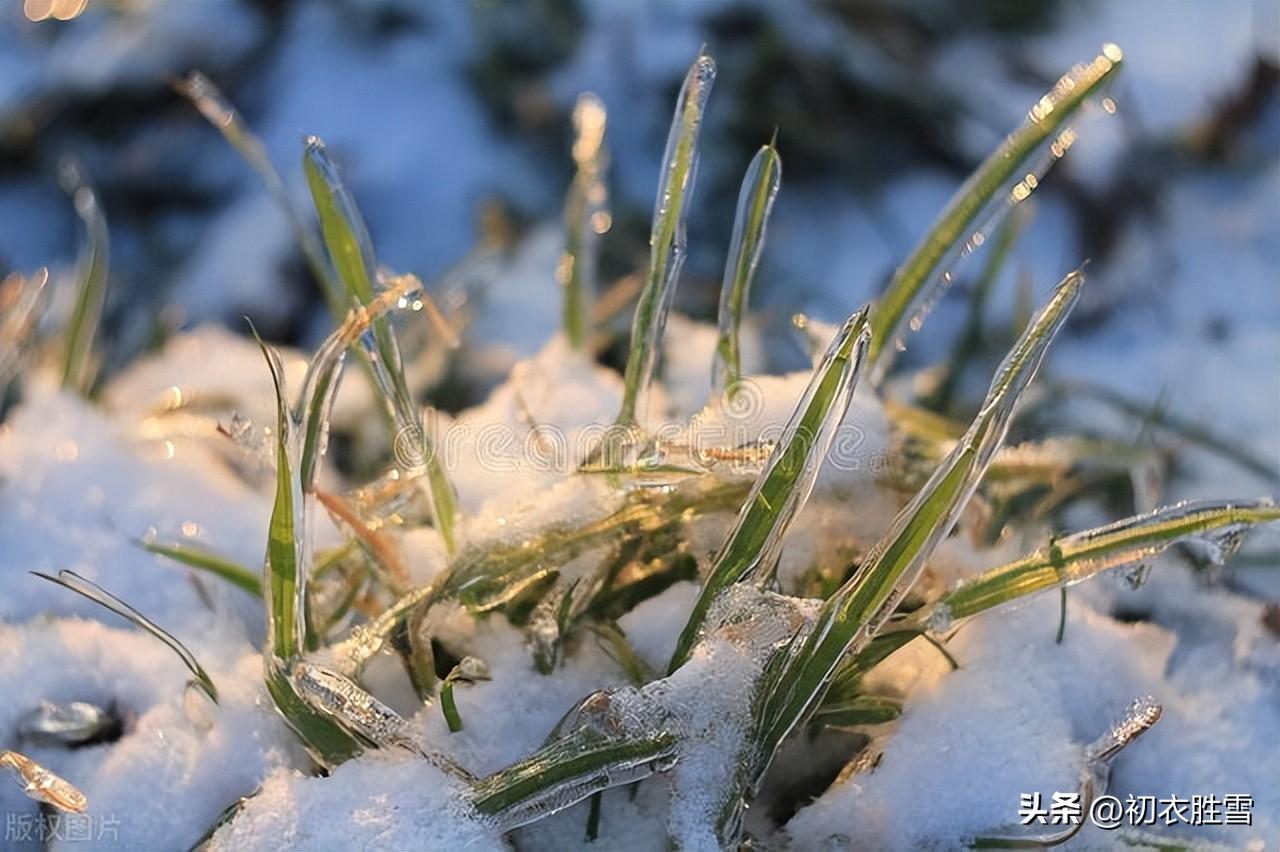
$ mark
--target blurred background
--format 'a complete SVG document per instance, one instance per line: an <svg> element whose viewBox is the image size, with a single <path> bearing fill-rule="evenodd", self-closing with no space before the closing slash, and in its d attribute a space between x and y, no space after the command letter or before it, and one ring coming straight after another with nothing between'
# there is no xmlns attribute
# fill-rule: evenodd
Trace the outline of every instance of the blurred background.
<svg viewBox="0 0 1280 852"><path fill-rule="evenodd" d="M469 334L476 351L499 349L508 360L535 351L560 324L554 274L564 193L573 175L571 111L580 92L595 91L608 109L612 227L603 240L603 284L643 267L659 163L676 92L685 69L704 43L719 65L689 224L689 256L676 300L677 310L712 322L739 183L751 154L777 130L784 179L753 297L772 368L796 367L805 355L787 321L796 311L834 322L877 294L965 177L1065 70L1116 41L1126 52L1113 115L1095 105L1079 125L1080 139L1035 195L1030 221L991 293L986 327L1005 327L1026 303L1087 259L1091 285L1054 362L1055 375L1086 381L1207 428L1263 462L1261 471L1208 459L1188 481L1195 494L1275 492L1280 445L1280 8L1275 2L1064 2L889 0L642 2L563 0L457 3L386 0L6 0L0 6L0 270L71 269L85 236L56 175L61 157L74 156L99 192L110 227L112 260L104 330L107 374L177 331L213 321L243 332L247 315L269 340L314 346L331 322L285 217L260 180L172 84L194 68L206 73L245 115L302 210L309 210L300 159L305 134L323 136L365 213L381 262L438 286L451 275L476 274L478 252L490 261ZM919 367L945 359L966 313L971 282L984 262L975 256L912 343L902 362ZM479 385L434 402L455 409L484 393ZM1081 408L1080 423L1115 414ZM625 338L625 309L614 324Z"/></svg>

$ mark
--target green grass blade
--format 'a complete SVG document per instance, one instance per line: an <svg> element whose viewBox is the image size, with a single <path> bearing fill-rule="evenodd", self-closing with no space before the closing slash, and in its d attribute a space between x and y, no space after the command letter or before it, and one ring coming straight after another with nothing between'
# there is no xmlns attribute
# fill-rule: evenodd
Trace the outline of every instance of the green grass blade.
<svg viewBox="0 0 1280 852"><path fill-rule="evenodd" d="M721 290L718 319L718 338L712 372L713 398L719 399L726 391L732 396L742 377L740 339L740 327L747 310L751 285L762 253L768 219L780 187L782 162L772 141L760 149L752 159L742 182L729 252Z"/></svg>
<svg viewBox="0 0 1280 852"><path fill-rule="evenodd" d="M563 318L564 333L572 349L581 352L589 345L592 331L591 315L595 289L600 235L607 231L610 224L607 189L604 178L608 157L604 141L607 118L604 106L593 93L585 93L578 98L573 115L576 138L572 151L578 170L568 192L565 207L566 246L557 271L558 281L564 289Z"/></svg>
<svg viewBox="0 0 1280 852"><path fill-rule="evenodd" d="M1174 544L1196 540L1217 551L1217 558L1224 561L1234 553L1247 529L1280 521L1280 507L1266 499L1255 501L1202 501L1183 503L1057 539L1020 560L994 568L964 582L943 596L921 619L939 629L992 608L1048 590L1073 585L1104 571L1146 563Z"/></svg>
<svg viewBox="0 0 1280 852"><path fill-rule="evenodd" d="M60 176L63 187L72 197L74 206L87 231L88 242L80 267L80 278L77 295L67 329L61 380L62 386L87 395L94 379L92 351L105 301L109 263L109 237L107 224L96 193L85 181L78 165L70 160L61 165Z"/></svg>
<svg viewBox="0 0 1280 852"><path fill-rule="evenodd" d="M456 684L465 684L491 680L488 665L478 658L466 656L448 674L441 685L440 696L441 709L450 733L460 732L464 726L454 698L454 689Z"/></svg>
<svg viewBox="0 0 1280 852"><path fill-rule="evenodd" d="M192 568L218 576L256 597L261 597L263 593L261 578L258 574L243 566L212 551L188 542L164 542L143 540L138 543L149 552L163 556Z"/></svg>
<svg viewBox="0 0 1280 852"><path fill-rule="evenodd" d="M602 790L641 780L674 759L677 739L674 731L650 723L644 712L625 713L615 699L599 700L605 693L593 693L568 714L541 749L523 760L479 780L472 790L472 803L480 813L495 818L505 831L556 813ZM640 693L630 689L624 701L644 701Z"/></svg>
<svg viewBox="0 0 1280 852"><path fill-rule="evenodd" d="M268 655L280 659L290 659L299 655L306 645L305 604L306 571L304 541L303 495L293 455L295 425L287 407L283 369L278 354L260 342L272 378L277 404L276 449L276 490L270 522L266 561L267 582L264 586L267 615Z"/></svg>
<svg viewBox="0 0 1280 852"><path fill-rule="evenodd" d="M456 548L456 492L448 478L441 459L428 440L420 413L407 384L399 348L388 317L376 317L361 340L392 425L393 446L397 464L411 476L426 474L435 524L451 554ZM368 307L381 290L377 274L375 257L367 229L357 207L320 139L309 137L304 152L304 169L332 262L355 305Z"/></svg>
<svg viewBox="0 0 1280 852"><path fill-rule="evenodd" d="M887 697L867 695L860 695L840 703L825 703L813 717L813 723L820 726L845 727L877 725L898 719L902 712L902 703Z"/></svg>
<svg viewBox="0 0 1280 852"><path fill-rule="evenodd" d="M1051 341L1078 300L1084 278L1077 272L1067 276L1006 357L992 383L984 405L962 439L912 501L898 515L887 534L873 547L853 576L823 606L811 631L806 635L766 689L758 720L759 770L763 772L783 738L813 709L845 653L861 651L896 607L939 542L949 533L1002 443L1018 399L1035 374Z"/></svg>
<svg viewBox="0 0 1280 852"><path fill-rule="evenodd" d="M36 576L75 592L122 617L154 636L174 651L193 675L193 683L199 688L216 704L218 700L218 692L211 678L195 657L182 642L132 607L97 584L70 570L61 570L56 577L39 572L30 572Z"/></svg>
<svg viewBox="0 0 1280 852"><path fill-rule="evenodd" d="M617 423L622 426L634 425L643 415L643 404L657 364L659 346L685 252L685 222L686 203L693 187L697 161L697 145L705 108L716 74L715 62L705 53L700 53L688 71L680 91L664 156L650 239L651 257L645 284L641 292L633 320L630 345L624 380L624 395Z"/></svg>
<svg viewBox="0 0 1280 852"><path fill-rule="evenodd" d="M980 244L1000 213L1025 199L1038 182L1038 177L1066 148L1073 136L1066 123L1086 101L1107 85L1115 76L1123 63L1120 49L1108 43L1093 61L1073 68L1030 111L1026 122L1006 138L961 188L895 275L876 305L871 357L879 378L887 368L887 360L901 343L902 326L909 321L914 330L919 324L918 306L931 300L934 282L949 276L949 265L959 256ZM1051 146L1049 158L1043 157L1046 146Z"/></svg>
<svg viewBox="0 0 1280 852"><path fill-rule="evenodd" d="M870 324L866 307L849 318L833 340L765 466L739 512L735 523L717 554L691 614L679 638L668 671L673 671L686 661L703 628L704 620L714 601L725 589L758 571L770 569L791 521L809 497L823 462L851 400L869 344Z"/></svg>
<svg viewBox="0 0 1280 852"><path fill-rule="evenodd" d="M268 157L262 143L233 105L208 77L196 70L175 84L176 90L188 99L219 132L248 165L257 173L271 196L287 216L308 267L323 291L329 309L335 320L341 320L348 308L348 303L324 256L323 251L312 230L308 227L292 202L280 176Z"/></svg>

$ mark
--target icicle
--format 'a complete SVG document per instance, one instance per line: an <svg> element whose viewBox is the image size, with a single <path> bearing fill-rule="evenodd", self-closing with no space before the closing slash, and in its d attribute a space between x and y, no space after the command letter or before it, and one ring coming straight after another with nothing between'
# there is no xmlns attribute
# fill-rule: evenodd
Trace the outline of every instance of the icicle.
<svg viewBox="0 0 1280 852"><path fill-rule="evenodd" d="M644 420L648 390L653 377L664 327L685 253L685 229L686 203L694 185L698 157L697 144L705 108L716 74L715 62L704 52L699 55L687 73L678 98L664 156L650 239L651 257L647 279L636 309L626 370L624 396L618 419L619 425L628 426Z"/></svg>
<svg viewBox="0 0 1280 852"><path fill-rule="evenodd" d="M87 807L87 798L79 789L51 771L22 754L14 751L1 751L0 756L0 767L7 768L28 797L68 813L83 813Z"/></svg>
<svg viewBox="0 0 1280 852"><path fill-rule="evenodd" d="M557 269L557 281L564 289L563 328L570 347L581 352L589 345L592 328L591 317L595 291L600 236L611 226L607 189L604 176L608 160L604 139L607 118L604 106L593 93L585 93L579 97L573 113L573 121L576 137L572 152L578 171L567 195L564 214L566 246Z"/></svg>
<svg viewBox="0 0 1280 852"><path fill-rule="evenodd" d="M712 398L718 400L727 392L733 395L742 376L740 340L740 327L747 310L750 290L763 247L768 219L780 186L782 164L773 141L760 149L752 159L742 182L729 252L721 288L718 319L718 339L712 370Z"/></svg>

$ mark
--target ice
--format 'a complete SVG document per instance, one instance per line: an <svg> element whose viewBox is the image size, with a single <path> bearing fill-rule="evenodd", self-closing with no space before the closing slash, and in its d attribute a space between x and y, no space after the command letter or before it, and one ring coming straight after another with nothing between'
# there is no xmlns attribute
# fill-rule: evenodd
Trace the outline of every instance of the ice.
<svg viewBox="0 0 1280 852"><path fill-rule="evenodd" d="M115 712L87 702L75 701L60 704L42 699L37 707L18 719L15 730L19 740L27 740L45 744L82 745L91 741L110 740L118 737L121 731L122 724Z"/></svg>
<svg viewBox="0 0 1280 852"><path fill-rule="evenodd" d="M702 52L689 69L678 97L664 156L655 203L650 243L651 255L647 280L636 309L626 373L626 390L618 420L623 427L644 421L648 413L647 392L653 378L668 313L686 251L685 222L688 201L696 178L698 151L697 146L705 109L715 77L715 63L708 54Z"/></svg>
<svg viewBox="0 0 1280 852"><path fill-rule="evenodd" d="M721 286L718 319L718 341L712 371L712 399L720 399L725 392L735 393L732 387L743 375L739 340L741 323L747 313L750 290L763 248L768 219L779 189L781 180L781 162L771 142L759 150L752 160L743 179L725 271Z"/></svg>

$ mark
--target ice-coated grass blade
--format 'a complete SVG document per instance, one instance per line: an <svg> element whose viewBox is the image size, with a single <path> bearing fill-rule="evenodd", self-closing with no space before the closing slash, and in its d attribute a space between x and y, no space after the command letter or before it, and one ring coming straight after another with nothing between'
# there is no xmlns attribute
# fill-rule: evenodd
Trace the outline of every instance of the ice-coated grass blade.
<svg viewBox="0 0 1280 852"><path fill-rule="evenodd" d="M166 542L147 540L137 542L149 552L160 555L192 568L218 576L256 597L261 597L263 593L261 578L258 574L239 564L210 550L188 542Z"/></svg>
<svg viewBox="0 0 1280 852"><path fill-rule="evenodd" d="M451 554L455 549L456 494L439 457L430 446L419 410L406 382L400 351L389 319L380 316L371 322L369 330L360 339L371 362L375 383L382 396L390 422L397 465L411 475L426 474L435 524ZM380 289L374 252L363 218L320 139L309 136L304 151L304 169L331 260L354 305L368 308Z"/></svg>
<svg viewBox="0 0 1280 852"><path fill-rule="evenodd" d="M259 176L271 196L287 216L308 267L324 293L328 307L335 320L341 320L348 308L347 300L325 259L323 251L312 230L307 226L290 199L281 177L268 157L263 145L235 107L208 77L198 71L192 71L187 77L175 83L175 89L195 106L205 119L217 129L240 156Z"/></svg>
<svg viewBox="0 0 1280 852"><path fill-rule="evenodd" d="M86 182L79 166L74 161L66 160L60 166L60 180L65 191L70 194L76 211L86 229L88 240L80 265L77 295L65 334L65 348L61 375L62 386L87 395L94 379L92 352L105 300L109 265L109 237L107 223L95 191Z"/></svg>
<svg viewBox="0 0 1280 852"><path fill-rule="evenodd" d="M0 767L9 771L27 796L34 800L51 806L66 813L79 814L86 810L88 803L86 796L76 787L61 777L25 755L15 751L0 751Z"/></svg>
<svg viewBox="0 0 1280 852"><path fill-rule="evenodd" d="M590 342L592 327L591 317L595 290L600 237L610 226L607 188L604 178L608 157L604 142L607 114L601 101L593 93L585 93L578 98L573 114L573 123L576 135L573 151L577 172L567 194L564 217L566 246L557 271L557 278L564 291L562 324L565 336L574 351L584 351Z"/></svg>
<svg viewBox="0 0 1280 852"><path fill-rule="evenodd" d="M464 684L490 680L491 676L487 665L477 657L466 656L450 672L441 684L440 695L441 708L450 733L460 732L464 726L453 695L455 686L460 683Z"/></svg>
<svg viewBox="0 0 1280 852"><path fill-rule="evenodd" d="M259 341L271 374L277 403L276 440L276 491L269 526L266 566L267 581L264 586L268 628L267 633L269 656L288 660L301 654L306 646L305 601L306 566L304 542L303 497L295 457L295 425L288 409L283 370L278 354Z"/></svg>
<svg viewBox="0 0 1280 852"><path fill-rule="evenodd" d="M1248 528L1280 521L1280 508L1267 499L1255 501L1200 501L1183 503L1057 539L1020 560L991 569L958 585L917 618L924 626L946 630L957 621L1040 592L1076 584L1106 570L1147 563L1172 545L1189 541L1201 542L1213 551L1215 560L1224 561L1234 554Z"/></svg>
<svg viewBox="0 0 1280 852"><path fill-rule="evenodd" d="M264 681L276 707L316 760L324 766L334 766L358 754L362 747L349 733L303 698L293 678L293 664L315 638L307 622L306 584L310 561L305 498L295 459L298 442L296 428L288 408L282 365L277 354L259 341L272 376L277 405L276 448L276 491L269 527L266 561L266 581L263 586L267 618L267 645L264 657Z"/></svg>
<svg viewBox="0 0 1280 852"><path fill-rule="evenodd" d="M75 592L124 618L161 641L175 652L193 675L193 683L205 693L215 704L218 700L218 693L213 681L191 652L175 637L132 607L97 584L70 570L60 570L57 577L39 572L30 572L36 576Z"/></svg>
<svg viewBox="0 0 1280 852"><path fill-rule="evenodd" d="M810 495L834 436L849 406L869 344L870 327L869 310L865 307L848 319L831 343L764 468L742 506L735 523L716 556L688 620L678 640L667 671L674 671L687 659L702 630L710 606L725 589L760 571L770 571L789 525Z"/></svg>
<svg viewBox="0 0 1280 852"><path fill-rule="evenodd" d="M1086 747L1081 774L1079 800L1082 813L1090 813L1095 800L1106 793L1110 784L1111 766L1117 755L1157 723L1163 714L1163 707L1148 696L1134 700L1123 718ZM1073 825L1056 832L1018 837L980 837L975 839L971 846L977 849L1004 848L1045 848L1061 845L1072 839L1083 828L1084 820L1080 820Z"/></svg>
<svg viewBox="0 0 1280 852"><path fill-rule="evenodd" d="M1122 65L1121 49L1108 43L1094 60L1071 69L1029 112L1027 121L1005 139L964 184L897 272L876 304L871 357L878 378L887 368L890 356L901 343L902 326L909 321L914 331L921 322L920 310L935 298L935 282L948 280L952 262L981 243L1005 211L1028 198L1044 171L1066 150L1074 136L1066 123L1082 105L1110 82Z"/></svg>
<svg viewBox="0 0 1280 852"><path fill-rule="evenodd" d="M716 66L711 57L704 52L697 57L687 73L679 94L664 156L650 239L651 257L645 284L640 294L633 321L630 344L624 379L624 395L617 421L620 426L634 425L644 414L644 402L656 367L661 338L685 253L685 226L686 204L693 188L697 163L697 145L705 108L716 75Z"/></svg>
<svg viewBox="0 0 1280 852"><path fill-rule="evenodd" d="M836 667L847 652L859 653L906 594L935 547L951 530L1002 443L1018 399L1035 374L1048 347L1078 299L1084 278L1076 271L1067 276L1000 365L980 412L960 441L913 500L897 516L885 536L869 552L856 572L823 606L811 630L796 640L796 646L766 682L756 719L757 777L766 769L782 739L815 707Z"/></svg>
<svg viewBox="0 0 1280 852"><path fill-rule="evenodd" d="M712 371L712 399L720 399L726 392L732 397L742 377L740 339L740 327L747 310L750 290L763 248L768 219L780 187L781 175L781 161L773 139L756 153L748 167L741 186L730 247L721 289L718 318L718 337Z"/></svg>
<svg viewBox="0 0 1280 852"><path fill-rule="evenodd" d="M668 766L675 758L677 734L650 718L650 706L625 709L605 693L593 693L577 705L551 734L546 745L527 758L477 781L471 791L472 804L480 813L494 818L502 830L509 830L554 814L600 791L642 779ZM643 700L638 692L632 692L622 700Z"/></svg>

